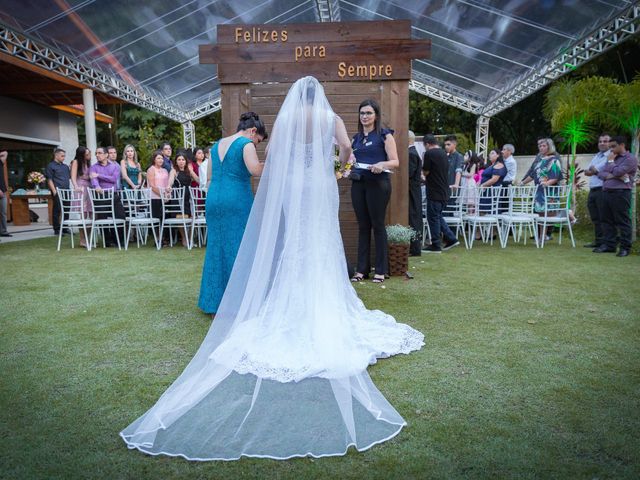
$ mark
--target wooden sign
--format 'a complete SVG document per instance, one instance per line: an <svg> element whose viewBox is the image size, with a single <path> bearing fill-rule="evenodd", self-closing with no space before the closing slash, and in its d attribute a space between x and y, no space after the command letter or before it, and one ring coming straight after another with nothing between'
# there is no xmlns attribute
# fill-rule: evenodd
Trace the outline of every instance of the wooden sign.
<svg viewBox="0 0 640 480"><path fill-rule="evenodd" d="M322 81L407 80L411 77L411 59L430 57L430 40L411 40L410 21L382 21L378 22L352 22L308 24L258 25L218 25L218 45L200 45L200 63L218 64L218 80L224 84L262 82L292 82L305 75L312 75Z"/></svg>
<svg viewBox="0 0 640 480"><path fill-rule="evenodd" d="M411 59L430 57L430 40L412 40L410 20L249 25L217 25L217 45L200 45L200 63L216 64L221 90L223 135L232 135L242 112L257 111L269 131L272 128L279 110L292 83L305 76L311 75L322 81L327 97L335 112L343 119L348 132L356 133L359 121L359 103L368 98L376 100L381 106L381 126L393 128L400 164L391 177L392 189L386 220L387 224L408 224L408 81L411 76ZM359 229L350 196L351 182L342 178L338 183L340 195L340 228L347 256L353 264L356 260ZM258 147L259 158L265 158L264 143ZM257 187L258 178L252 182Z"/></svg>

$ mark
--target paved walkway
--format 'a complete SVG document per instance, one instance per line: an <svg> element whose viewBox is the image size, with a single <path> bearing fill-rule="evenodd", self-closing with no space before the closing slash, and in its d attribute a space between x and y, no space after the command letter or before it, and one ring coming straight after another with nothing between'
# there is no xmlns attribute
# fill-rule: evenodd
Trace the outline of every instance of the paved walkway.
<svg viewBox="0 0 640 480"><path fill-rule="evenodd" d="M46 204L44 204L44 208L36 206L30 205L30 209L34 210L39 216L39 220L38 222L23 226L16 226L11 223L8 224L8 231L13 237L0 237L0 243L5 243L47 237L53 237L53 228L48 223Z"/></svg>
<svg viewBox="0 0 640 480"><path fill-rule="evenodd" d="M11 223L8 224L8 231L13 237L0 237L0 242L5 243L47 237L53 237L53 230L50 225L42 223L32 223L31 225L21 226L15 226Z"/></svg>

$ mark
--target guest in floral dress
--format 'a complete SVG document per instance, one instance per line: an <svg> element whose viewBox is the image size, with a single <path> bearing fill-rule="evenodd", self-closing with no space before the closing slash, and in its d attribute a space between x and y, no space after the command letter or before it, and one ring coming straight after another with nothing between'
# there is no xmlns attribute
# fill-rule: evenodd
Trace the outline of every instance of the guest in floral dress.
<svg viewBox="0 0 640 480"><path fill-rule="evenodd" d="M560 156L557 154L553 140L549 138L543 138L538 141L539 154L535 158L531 166L525 175L522 181L523 185L533 181L537 187L534 205L534 211L537 213L544 213L546 203L554 200L546 196L545 187L549 186L558 185L563 179ZM550 229L553 227L548 227L547 237L545 240L551 240ZM549 216L556 215L550 212Z"/></svg>

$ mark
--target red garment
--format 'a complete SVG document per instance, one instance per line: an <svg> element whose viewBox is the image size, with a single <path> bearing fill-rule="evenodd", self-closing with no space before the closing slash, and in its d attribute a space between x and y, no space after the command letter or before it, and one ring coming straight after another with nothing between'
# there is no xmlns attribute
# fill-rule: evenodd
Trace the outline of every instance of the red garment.
<svg viewBox="0 0 640 480"><path fill-rule="evenodd" d="M195 161L191 162L191 164L194 172L199 178L199 166L197 162ZM191 185L193 187L199 187L199 182L192 180Z"/></svg>

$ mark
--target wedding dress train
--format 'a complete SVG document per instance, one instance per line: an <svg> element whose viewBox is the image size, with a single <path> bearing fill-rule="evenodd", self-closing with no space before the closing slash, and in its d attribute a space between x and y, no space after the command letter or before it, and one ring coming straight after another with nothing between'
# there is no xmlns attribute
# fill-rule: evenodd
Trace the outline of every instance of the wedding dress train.
<svg viewBox="0 0 640 480"><path fill-rule="evenodd" d="M379 358L414 351L422 347L424 335L381 311L365 309L348 279L338 221L338 192L333 169L335 116L317 79L306 77L292 85L275 122L264 171L227 289L209 332L188 367L149 410L120 433L128 446L150 454L180 455L190 460L235 460L242 456L281 459L308 455L316 457L344 454L350 445L362 451L396 435L406 423L373 384L365 369Z"/></svg>

